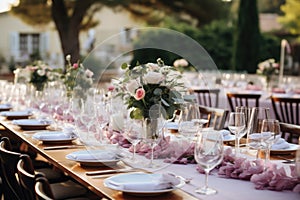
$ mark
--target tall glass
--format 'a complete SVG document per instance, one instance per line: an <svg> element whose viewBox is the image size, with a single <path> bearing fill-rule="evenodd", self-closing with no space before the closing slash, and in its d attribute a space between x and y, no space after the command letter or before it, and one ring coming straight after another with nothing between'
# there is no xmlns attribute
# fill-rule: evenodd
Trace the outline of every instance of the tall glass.
<svg viewBox="0 0 300 200"><path fill-rule="evenodd" d="M159 143L160 140L164 138L164 123L162 118L147 118L145 119L144 120L144 125L143 140L147 142L150 145L151 149L151 154L150 163L148 167L151 168L157 167L154 164L154 150L155 146Z"/></svg>
<svg viewBox="0 0 300 200"><path fill-rule="evenodd" d="M259 107L256 107L252 108L249 124L247 140L247 143L249 147L249 151L253 150L252 149L256 150L256 159L258 159L261 151L262 147L261 135L260 135L262 128L262 123L264 119L270 119L269 108Z"/></svg>
<svg viewBox="0 0 300 200"><path fill-rule="evenodd" d="M245 114L241 112L231 112L230 115L228 125L229 130L235 135L235 153L237 156L240 152L240 148L239 150L240 145L240 141L241 137L243 137L246 133L246 132L242 130L244 130L246 126L245 119Z"/></svg>
<svg viewBox="0 0 300 200"><path fill-rule="evenodd" d="M193 139L196 135L202 126L200 122L200 112L198 107L196 103L192 102L185 102L183 106L180 115L178 125L178 131L180 134L180 135L185 137L188 139L193 140Z"/></svg>
<svg viewBox="0 0 300 200"><path fill-rule="evenodd" d="M213 189L208 186L208 175L211 170L215 167L222 162L223 158L224 147L223 142L223 138L221 134L217 131L212 130L214 129L210 129L208 130L202 131L198 134L197 139L194 150L194 155L195 159L198 164L205 172L205 185L202 187L196 189L195 192L200 194L209 195L217 193L217 190Z"/></svg>
<svg viewBox="0 0 300 200"><path fill-rule="evenodd" d="M137 162L137 160L135 156L136 154L136 146L143 138L143 121L129 118L127 118L126 120L125 118L124 129L123 134L126 139L132 144L133 150L132 160L133 162Z"/></svg>
<svg viewBox="0 0 300 200"><path fill-rule="evenodd" d="M270 158L270 154L271 146L278 141L281 137L280 125L278 120L274 119L266 119L264 120L263 120L261 133L262 143L262 147L265 148L265 162L266 164L269 162Z"/></svg>
<svg viewBox="0 0 300 200"><path fill-rule="evenodd" d="M244 132L242 133L241 134L243 138L246 134L248 136L249 129L249 125L250 119L252 108L244 106L240 106L236 107L235 113L236 112L240 112L244 113L245 117L245 127L242 131ZM247 141L246 139L245 144L240 144L240 148L241 146L245 146L246 147L246 151L248 151L248 146Z"/></svg>

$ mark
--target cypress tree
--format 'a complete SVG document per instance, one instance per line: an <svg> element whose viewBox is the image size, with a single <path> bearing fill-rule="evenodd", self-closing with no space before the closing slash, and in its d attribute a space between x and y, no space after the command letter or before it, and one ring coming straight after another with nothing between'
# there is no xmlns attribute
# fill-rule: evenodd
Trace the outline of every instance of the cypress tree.
<svg viewBox="0 0 300 200"><path fill-rule="evenodd" d="M257 0L240 0L238 15L238 20L235 35L233 54L233 64L234 70L240 71L245 69L249 73L255 73L256 71L259 57L260 43L261 38L260 34L259 25L257 4Z"/></svg>

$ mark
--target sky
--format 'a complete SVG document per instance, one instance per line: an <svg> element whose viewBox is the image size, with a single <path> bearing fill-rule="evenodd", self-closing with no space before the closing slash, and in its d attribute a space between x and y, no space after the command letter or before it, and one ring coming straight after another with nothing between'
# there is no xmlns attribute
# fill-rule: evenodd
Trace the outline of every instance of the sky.
<svg viewBox="0 0 300 200"><path fill-rule="evenodd" d="M0 13L5 12L10 10L12 4L13 5L18 5L19 1L20 0L0 0Z"/></svg>

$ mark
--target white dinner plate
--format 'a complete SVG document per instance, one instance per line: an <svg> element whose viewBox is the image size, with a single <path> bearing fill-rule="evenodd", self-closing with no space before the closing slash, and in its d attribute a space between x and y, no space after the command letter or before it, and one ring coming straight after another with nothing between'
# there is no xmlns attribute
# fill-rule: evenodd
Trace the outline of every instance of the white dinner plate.
<svg viewBox="0 0 300 200"><path fill-rule="evenodd" d="M69 143L78 138L75 134L70 133L66 133L59 131L42 131L44 132L39 132L34 134L32 137L33 138L43 142L44 143Z"/></svg>
<svg viewBox="0 0 300 200"><path fill-rule="evenodd" d="M14 119L13 124L20 126L23 130L40 130L47 129L45 128L51 124L52 123L48 120L30 119L18 119L20 120L15 120Z"/></svg>
<svg viewBox="0 0 300 200"><path fill-rule="evenodd" d="M272 154L290 154L296 152L299 147L299 145L295 144L289 143L289 148L281 149L271 149L270 152Z"/></svg>
<svg viewBox="0 0 300 200"><path fill-rule="evenodd" d="M82 166L96 167L101 166L113 166L117 164L120 160L120 158L117 154L110 150L83 150L79 151L73 152L67 155L66 156L67 159L78 162Z"/></svg>
<svg viewBox="0 0 300 200"><path fill-rule="evenodd" d="M12 105L10 104L0 104L0 111L7 111L11 109L12 109Z"/></svg>
<svg viewBox="0 0 300 200"><path fill-rule="evenodd" d="M183 187L185 184L184 180L178 179L180 182L176 185L170 188L157 190L147 190L147 188L146 188L142 190L127 190L112 183L129 183L131 182L135 184L144 184L148 182L150 182L154 179L156 179L160 178L161 174L153 174L145 173L137 172L139 173L134 173L120 174L110 177L104 180L104 186L105 186L111 189L121 191L132 195L141 196L155 196L163 193L170 192L179 188Z"/></svg>
<svg viewBox="0 0 300 200"><path fill-rule="evenodd" d="M25 119L29 117L30 116L32 116L32 112L28 111L3 111L5 112L1 112L1 115L5 117L9 120L18 119Z"/></svg>

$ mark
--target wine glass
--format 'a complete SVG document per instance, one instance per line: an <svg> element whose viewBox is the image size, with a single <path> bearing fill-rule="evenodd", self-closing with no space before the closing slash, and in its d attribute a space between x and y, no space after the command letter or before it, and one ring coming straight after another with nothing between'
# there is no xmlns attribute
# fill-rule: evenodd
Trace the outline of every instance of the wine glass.
<svg viewBox="0 0 300 200"><path fill-rule="evenodd" d="M270 151L272 144L276 143L281 137L281 133L280 128L279 121L275 119L264 119L262 123L261 137L262 139L262 147L265 148L265 164L267 164L269 162L270 158Z"/></svg>
<svg viewBox="0 0 300 200"><path fill-rule="evenodd" d="M133 147L132 161L135 162L137 161L135 156L136 154L136 146L143 138L143 121L141 120L137 120L129 118L125 120L123 135L132 145Z"/></svg>
<svg viewBox="0 0 300 200"><path fill-rule="evenodd" d="M256 150L256 159L258 159L260 154L260 151L262 147L261 134L260 135L262 128L262 123L264 119L269 119L269 108L261 107L254 107L253 109L252 107L251 114L249 123L248 132L247 143L249 148L249 152L252 149Z"/></svg>
<svg viewBox="0 0 300 200"><path fill-rule="evenodd" d="M159 118L148 118L144 119L144 125L143 123L144 129L143 134L143 140L147 142L150 145L151 149L151 156L150 161L149 168L153 168L157 166L153 163L154 157L154 149L155 147L163 137L164 131L164 123L162 118L161 117Z"/></svg>
<svg viewBox="0 0 300 200"><path fill-rule="evenodd" d="M246 134L248 139L249 129L249 125L251 113L252 108L244 106L237 106L235 110L235 112L240 112L244 113L245 117L245 127L242 131L246 133L241 133L241 134L243 138ZM248 148L247 141L246 139L246 144L244 146L246 147L246 151L248 151ZM240 147L242 146L240 143Z"/></svg>
<svg viewBox="0 0 300 200"><path fill-rule="evenodd" d="M202 126L202 125L200 122L200 112L198 106L193 102L187 102L183 105L183 109L181 111L179 119L178 127L178 131L180 134L181 135L187 138L192 140L196 135Z"/></svg>
<svg viewBox="0 0 300 200"><path fill-rule="evenodd" d="M95 108L93 104L90 99L85 99L87 100L81 99L80 100L80 112L79 117L82 124L81 125L82 130L86 130L83 132L86 132L85 143L91 144L92 142L91 138L90 137L91 131L91 127L95 124L96 114Z"/></svg>
<svg viewBox="0 0 300 200"><path fill-rule="evenodd" d="M112 125L111 124L110 119L111 118L110 114L107 110L107 107L103 101L99 101L101 102L95 102L94 107L95 105L96 115L96 120L98 124L98 125L96 128L96 130L98 133L100 143L103 144L107 143L106 139L108 138L106 137L105 136L104 131L108 124Z"/></svg>
<svg viewBox="0 0 300 200"><path fill-rule="evenodd" d="M228 125L229 130L235 135L235 154L238 155L239 153L239 145L241 137L243 137L246 133L246 132L242 130L244 130L246 126L245 119L245 114L241 112L231 112L230 115Z"/></svg>
<svg viewBox="0 0 300 200"><path fill-rule="evenodd" d="M194 155L195 159L198 164L205 172L205 185L202 187L196 189L195 192L198 193L208 195L217 193L218 192L214 189L209 187L208 184L208 175L211 170L215 167L222 162L224 149L223 140L222 136L219 132L212 129L207 129L209 130L202 131L198 134L197 139L194 150Z"/></svg>

